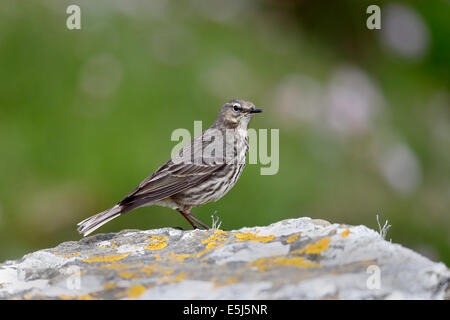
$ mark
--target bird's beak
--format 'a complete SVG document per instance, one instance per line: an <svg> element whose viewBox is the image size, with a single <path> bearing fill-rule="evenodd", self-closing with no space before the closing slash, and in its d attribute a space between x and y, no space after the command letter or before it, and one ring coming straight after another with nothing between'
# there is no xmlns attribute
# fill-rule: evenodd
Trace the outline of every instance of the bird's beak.
<svg viewBox="0 0 450 320"><path fill-rule="evenodd" d="M252 108L250 111L250 113L262 113L263 111L263 109Z"/></svg>

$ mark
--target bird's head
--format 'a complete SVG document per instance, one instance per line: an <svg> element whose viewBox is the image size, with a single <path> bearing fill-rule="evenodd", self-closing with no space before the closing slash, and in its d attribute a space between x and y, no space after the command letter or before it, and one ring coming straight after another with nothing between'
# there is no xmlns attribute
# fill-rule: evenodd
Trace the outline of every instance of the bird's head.
<svg viewBox="0 0 450 320"><path fill-rule="evenodd" d="M234 129L239 128L247 129L249 122L253 116L257 113L263 112L263 110L255 108L253 103L245 100L233 99L224 104L219 113L214 124L217 127Z"/></svg>

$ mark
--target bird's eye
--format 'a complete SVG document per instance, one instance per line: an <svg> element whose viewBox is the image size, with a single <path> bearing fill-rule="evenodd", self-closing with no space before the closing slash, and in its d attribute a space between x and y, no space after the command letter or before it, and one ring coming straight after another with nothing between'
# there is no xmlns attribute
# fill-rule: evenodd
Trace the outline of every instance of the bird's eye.
<svg viewBox="0 0 450 320"><path fill-rule="evenodd" d="M240 105L236 104L234 105L233 106L233 110L236 112L240 111L241 108Z"/></svg>

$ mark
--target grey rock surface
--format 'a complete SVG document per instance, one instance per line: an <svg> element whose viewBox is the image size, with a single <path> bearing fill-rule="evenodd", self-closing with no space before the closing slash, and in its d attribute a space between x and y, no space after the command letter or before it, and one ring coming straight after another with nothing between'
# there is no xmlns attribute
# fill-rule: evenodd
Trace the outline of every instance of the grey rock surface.
<svg viewBox="0 0 450 320"><path fill-rule="evenodd" d="M118 233L99 234L74 242L65 242L54 248L37 251L26 255L20 259L0 264L0 299L449 299L450 283L450 270L442 263L436 263L411 250L384 240L377 232L364 226L330 224L323 220L313 220L309 218L284 220L264 227L244 228L232 231L212 230L206 231L200 230L184 231L166 228L145 231L125 230Z"/></svg>

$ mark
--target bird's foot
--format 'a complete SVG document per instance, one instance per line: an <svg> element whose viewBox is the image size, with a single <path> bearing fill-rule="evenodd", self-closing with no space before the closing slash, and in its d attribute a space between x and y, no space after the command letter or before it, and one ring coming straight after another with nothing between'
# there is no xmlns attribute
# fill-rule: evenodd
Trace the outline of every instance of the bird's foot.
<svg viewBox="0 0 450 320"><path fill-rule="evenodd" d="M197 218L191 214L189 213L187 213L188 217L195 221L197 223L201 225L204 229L209 230L210 228L210 227Z"/></svg>

